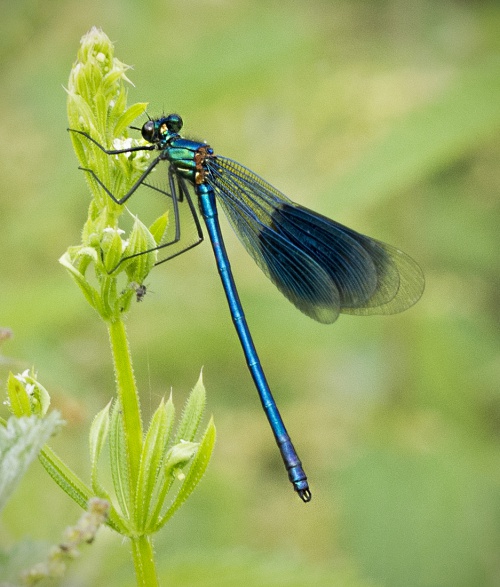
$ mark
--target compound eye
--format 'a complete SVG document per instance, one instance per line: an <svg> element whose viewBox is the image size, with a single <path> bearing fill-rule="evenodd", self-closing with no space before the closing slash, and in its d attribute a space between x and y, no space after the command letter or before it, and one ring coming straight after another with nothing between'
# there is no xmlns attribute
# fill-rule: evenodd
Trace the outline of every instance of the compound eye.
<svg viewBox="0 0 500 587"><path fill-rule="evenodd" d="M167 129L171 132L175 133L179 133L183 125L183 123L182 119L179 115L175 114L169 114L171 115L167 116L166 121Z"/></svg>
<svg viewBox="0 0 500 587"><path fill-rule="evenodd" d="M150 120L143 125L143 126L141 130L142 137L147 141L152 143L153 141L154 143L155 131L155 126L154 121Z"/></svg>

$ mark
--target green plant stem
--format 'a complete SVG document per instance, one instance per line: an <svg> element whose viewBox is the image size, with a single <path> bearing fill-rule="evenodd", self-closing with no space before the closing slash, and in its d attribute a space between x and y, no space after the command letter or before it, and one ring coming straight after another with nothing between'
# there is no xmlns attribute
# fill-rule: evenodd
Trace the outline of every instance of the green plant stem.
<svg viewBox="0 0 500 587"><path fill-rule="evenodd" d="M130 503L135 505L143 438L139 399L126 332L125 326L122 320L108 321L108 328L113 358L118 396L121 406L129 471ZM153 553L152 540L150 536L141 535L131 537L132 550L137 582L140 587L154 587L158 585L158 581ZM135 512L130 512L132 521L135 519Z"/></svg>
<svg viewBox="0 0 500 587"><path fill-rule="evenodd" d="M108 321L108 328L113 358L117 389L117 395L121 405L128 460L130 493L133 498L130 503L135 503L135 499L142 447L143 437L139 398L132 366L132 362L125 326L122 320ZM133 520L135 514L131 512Z"/></svg>
<svg viewBox="0 0 500 587"><path fill-rule="evenodd" d="M132 539L131 539L134 564L136 572L137 585L141 587L155 587L159 585L154 562L152 540L150 536L143 535Z"/></svg>

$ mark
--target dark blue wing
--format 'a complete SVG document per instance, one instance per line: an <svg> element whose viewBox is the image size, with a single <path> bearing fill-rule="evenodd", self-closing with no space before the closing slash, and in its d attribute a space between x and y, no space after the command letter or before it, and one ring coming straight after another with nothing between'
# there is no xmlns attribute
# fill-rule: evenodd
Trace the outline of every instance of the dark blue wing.
<svg viewBox="0 0 500 587"><path fill-rule="evenodd" d="M281 292L301 311L319 322L332 323L338 316L339 312L360 315L398 313L410 307L420 298L424 287L424 279L421 269L410 257L389 245L360 234L323 216L294 203L257 175L234 161L219 156L207 162L208 173L206 179L212 186L234 230L250 255Z"/></svg>

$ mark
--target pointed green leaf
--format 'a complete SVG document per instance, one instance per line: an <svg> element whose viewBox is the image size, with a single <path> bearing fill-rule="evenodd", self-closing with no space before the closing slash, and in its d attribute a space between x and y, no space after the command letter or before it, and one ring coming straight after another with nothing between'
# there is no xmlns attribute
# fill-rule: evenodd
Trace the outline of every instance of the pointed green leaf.
<svg viewBox="0 0 500 587"><path fill-rule="evenodd" d="M186 441L190 441L194 440L197 431L202 418L206 403L206 394L202 378L202 372L187 401L177 430L174 442L176 444L182 440Z"/></svg>
<svg viewBox="0 0 500 587"><path fill-rule="evenodd" d="M149 230L153 237L157 245L159 245L163 239L165 235L167 229L168 223L168 211L167 211L159 217L153 222L149 228Z"/></svg>
<svg viewBox="0 0 500 587"><path fill-rule="evenodd" d="M206 430L197 452L181 487L174 501L159 522L155 526L153 531L159 530L174 514L188 498L197 486L206 470L212 454L216 436L216 430L212 419L211 419Z"/></svg>
<svg viewBox="0 0 500 587"><path fill-rule="evenodd" d="M9 403L9 408L12 414L17 417L26 416L31 416L31 408L30 399L25 387L19 379L18 376L16 376L10 371L7 382L7 391Z"/></svg>
<svg viewBox="0 0 500 587"><path fill-rule="evenodd" d="M147 518L151 501L155 492L155 488L161 462L165 453L173 423L174 413L174 407L170 398L166 404L162 398L159 406L152 417L145 439L143 446L137 488L137 502L136 506L137 520L137 528L143 528Z"/></svg>
<svg viewBox="0 0 500 587"><path fill-rule="evenodd" d="M40 416L45 416L50 406L50 396L46 389L37 379L36 373L32 371L26 370L23 373L15 375L10 374L8 381L7 390L12 411L17 416L34 414ZM28 405L25 404L27 399Z"/></svg>
<svg viewBox="0 0 500 587"><path fill-rule="evenodd" d="M46 415L50 406L50 396L48 392L44 386L37 380L35 374L33 374L27 377L28 385L32 386L31 402L32 404L32 412L37 415L42 416Z"/></svg>
<svg viewBox="0 0 500 587"><path fill-rule="evenodd" d="M92 486L95 492L98 493L98 461L103 448L106 442L108 435L110 423L110 417L109 413L112 401L110 401L95 417L91 425L89 436L89 444L91 467L91 472Z"/></svg>
<svg viewBox="0 0 500 587"><path fill-rule="evenodd" d="M114 136L118 137L122 136L125 131L139 116L143 115L147 107L147 103L136 103L129 107L118 119L115 125L113 132Z"/></svg>
<svg viewBox="0 0 500 587"><path fill-rule="evenodd" d="M142 284L154 265L157 257L156 251L146 253L144 252L155 248L156 243L153 237L145 225L136 217L130 234L128 244L124 252L124 256L137 255L126 263L126 272L130 281L135 281Z"/></svg>
<svg viewBox="0 0 500 587"><path fill-rule="evenodd" d="M101 242L102 249L104 252L104 266L107 272L110 273L117 267L122 257L123 251L123 241L118 230L114 230L110 228L105 230L109 233L109 238L103 239Z"/></svg>
<svg viewBox="0 0 500 587"><path fill-rule="evenodd" d="M79 272L72 264L68 252L66 252L60 257L59 262L67 269L74 280L80 288L88 302L92 307L97 308L99 304L99 295L95 288L88 282L84 275Z"/></svg>
<svg viewBox="0 0 500 587"><path fill-rule="evenodd" d="M126 451L121 411L121 407L118 401L115 401L111 414L109 441L110 447L110 463L115 494L120 505L123 515L128 516L131 510L130 505L130 490L129 473L127 464Z"/></svg>

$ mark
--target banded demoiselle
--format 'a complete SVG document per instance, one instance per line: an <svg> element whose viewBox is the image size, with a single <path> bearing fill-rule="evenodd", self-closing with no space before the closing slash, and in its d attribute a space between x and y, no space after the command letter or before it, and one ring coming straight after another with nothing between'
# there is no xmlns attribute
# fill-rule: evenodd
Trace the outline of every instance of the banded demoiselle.
<svg viewBox="0 0 500 587"><path fill-rule="evenodd" d="M180 115L173 114L146 121L141 130L142 136L148 144L120 149L107 149L85 132L76 130L110 156L146 150L159 152L129 191L118 199L91 169L86 169L116 203L122 205L143 185L161 191L145 181L161 160L168 163L169 192L163 191L173 205L175 234L157 248L168 252L162 263L199 244L204 238L193 200L194 193L212 245L218 269L233 321L249 368L293 487L305 503L311 500L311 494L306 475L286 429L268 384L249 330L233 277L218 219L217 202L221 205L232 227L245 248L260 268L281 292L303 313L321 323L333 323L340 313L357 315L394 314L405 310L417 302L424 289L423 273L416 262L398 249L357 232L293 202L259 176L235 161L215 154L209 144L186 139L179 134L183 124ZM181 204L194 221L197 235L193 242L183 244L179 209Z"/></svg>

